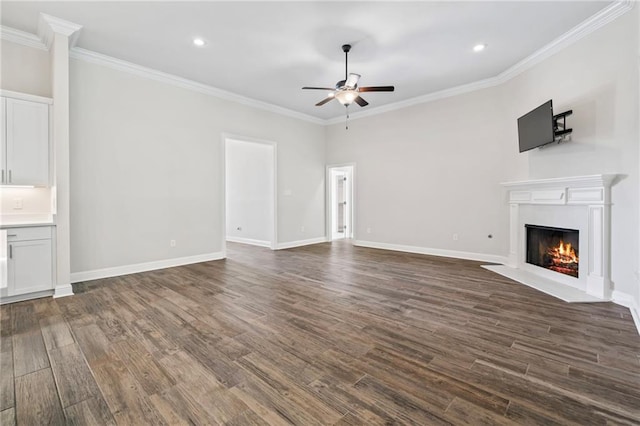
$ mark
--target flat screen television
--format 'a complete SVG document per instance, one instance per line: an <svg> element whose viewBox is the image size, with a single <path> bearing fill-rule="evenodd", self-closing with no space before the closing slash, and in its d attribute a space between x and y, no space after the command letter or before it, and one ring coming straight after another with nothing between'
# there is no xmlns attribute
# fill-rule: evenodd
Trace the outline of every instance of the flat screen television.
<svg viewBox="0 0 640 426"><path fill-rule="evenodd" d="M519 151L523 152L554 142L554 119L552 101L551 99L543 104L521 117L517 121L518 125Z"/></svg>

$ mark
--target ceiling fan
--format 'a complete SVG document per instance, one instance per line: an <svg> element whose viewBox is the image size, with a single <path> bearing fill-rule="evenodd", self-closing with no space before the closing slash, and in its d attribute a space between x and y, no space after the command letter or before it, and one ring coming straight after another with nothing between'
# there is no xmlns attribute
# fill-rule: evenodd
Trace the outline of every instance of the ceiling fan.
<svg viewBox="0 0 640 426"><path fill-rule="evenodd" d="M370 92L394 92L394 86L380 86L358 87L357 84L361 76L354 73L348 73L348 54L352 45L346 44L341 47L345 55L345 79L337 82L335 88L317 87L304 87L301 89L321 90L330 91L329 95L324 99L316 104L316 106L321 106L336 98L343 106L347 107L354 102L363 107L367 106L368 102L361 97L359 93Z"/></svg>

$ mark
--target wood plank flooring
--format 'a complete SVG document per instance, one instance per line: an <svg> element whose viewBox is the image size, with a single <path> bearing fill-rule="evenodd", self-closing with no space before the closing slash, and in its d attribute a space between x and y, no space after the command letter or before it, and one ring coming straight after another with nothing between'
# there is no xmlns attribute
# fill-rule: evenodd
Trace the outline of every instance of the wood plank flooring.
<svg viewBox="0 0 640 426"><path fill-rule="evenodd" d="M0 422L4 425L18 424L137 425L191 424L264 425L486 424L615 425L640 424L640 341L628 309L610 303L568 304L481 268L477 262L358 248L343 241L280 251L229 243L228 259L78 284L75 297L24 302L0 307Z"/></svg>

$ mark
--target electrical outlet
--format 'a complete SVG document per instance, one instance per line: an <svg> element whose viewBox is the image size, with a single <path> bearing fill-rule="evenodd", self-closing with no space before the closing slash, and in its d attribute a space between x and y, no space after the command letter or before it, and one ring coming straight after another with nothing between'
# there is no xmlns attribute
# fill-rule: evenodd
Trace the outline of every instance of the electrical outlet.
<svg viewBox="0 0 640 426"><path fill-rule="evenodd" d="M170 247L176 247L176 240L170 240Z"/></svg>
<svg viewBox="0 0 640 426"><path fill-rule="evenodd" d="M23 208L23 200L20 198L15 198L14 201L14 209L19 210Z"/></svg>
<svg viewBox="0 0 640 426"><path fill-rule="evenodd" d="M367 229L366 227L366 231L368 234L372 233L372 229L368 227Z"/></svg>
<svg viewBox="0 0 640 426"><path fill-rule="evenodd" d="M459 237L457 233L454 233L452 237L453 241L458 241L458 237Z"/></svg>
<svg viewBox="0 0 640 426"><path fill-rule="evenodd" d="M236 229L239 231L242 231L242 227L240 226L239 225Z"/></svg>
<svg viewBox="0 0 640 426"><path fill-rule="evenodd" d="M303 226L301 226L300 230L301 232L305 232L305 227Z"/></svg>

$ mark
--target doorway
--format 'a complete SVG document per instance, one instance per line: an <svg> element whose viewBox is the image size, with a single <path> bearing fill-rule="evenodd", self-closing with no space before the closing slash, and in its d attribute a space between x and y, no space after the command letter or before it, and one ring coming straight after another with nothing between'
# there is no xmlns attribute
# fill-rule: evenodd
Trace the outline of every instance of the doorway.
<svg viewBox="0 0 640 426"><path fill-rule="evenodd" d="M228 241L265 247L275 249L277 236L276 223L276 147L275 143L239 137L225 137L224 141L225 175L224 181L225 195L225 235L224 242Z"/></svg>
<svg viewBox="0 0 640 426"><path fill-rule="evenodd" d="M354 164L344 165L328 166L326 179L328 192L327 197L327 222L328 236L329 240L352 239L354 235Z"/></svg>

